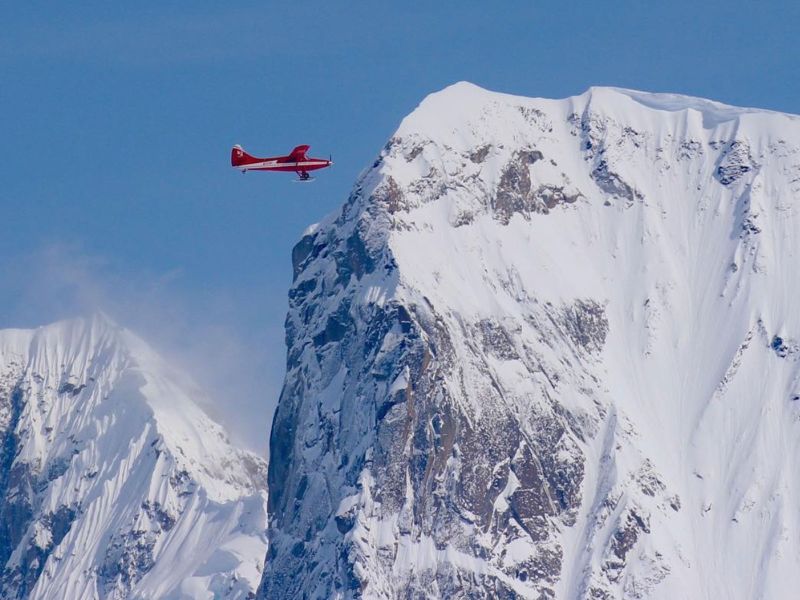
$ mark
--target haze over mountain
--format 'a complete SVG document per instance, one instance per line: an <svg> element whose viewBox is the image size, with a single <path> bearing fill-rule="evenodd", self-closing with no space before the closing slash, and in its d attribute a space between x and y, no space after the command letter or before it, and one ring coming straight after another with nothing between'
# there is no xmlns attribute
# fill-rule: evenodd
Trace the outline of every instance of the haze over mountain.
<svg viewBox="0 0 800 600"><path fill-rule="evenodd" d="M183 375L166 364L143 341L101 315L67 321L34 330L0 330L0 597L6 599L245 598L252 594L260 578L266 546L264 536L265 514L264 459L231 446L224 431L196 406L204 393Z"/></svg>
<svg viewBox="0 0 800 600"><path fill-rule="evenodd" d="M287 323L287 376L271 433L269 550L260 598L791 598L800 583L800 482L793 464L800 435L800 313L796 309L800 263L798 200L800 193L800 119L791 115L733 107L697 98L599 87L563 100L530 99L495 93L462 82L430 96L402 123L371 168L361 177L341 212L311 228L293 251L295 274Z"/></svg>

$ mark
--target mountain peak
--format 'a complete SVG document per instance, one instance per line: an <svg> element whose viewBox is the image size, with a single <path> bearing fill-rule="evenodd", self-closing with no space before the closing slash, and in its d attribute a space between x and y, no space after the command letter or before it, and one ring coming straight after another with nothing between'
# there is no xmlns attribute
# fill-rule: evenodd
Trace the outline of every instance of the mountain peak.
<svg viewBox="0 0 800 600"><path fill-rule="evenodd" d="M794 300L800 253L794 233L800 229L800 127L794 117L679 96L598 87L566 100L523 99L459 83L428 97L399 126L338 217L311 229L294 251L295 279L289 298L287 376L272 429L270 461L270 553L262 588L262 597L563 597L567 598L741 596L786 597L797 582L798 541L785 536L800 498L800 479L789 458L796 454L800 366L800 319Z"/></svg>
<svg viewBox="0 0 800 600"><path fill-rule="evenodd" d="M420 104L403 122L397 133L401 135L415 133L448 142L458 135L459 129L468 129L483 117L491 119L495 126L499 124L498 117L504 107L509 110L540 111L553 115L572 112L582 113L588 109L615 116L623 121L630 120L632 111L645 115L654 111L670 113L698 112L705 128L710 129L748 115L759 120L759 126L763 127L763 119L782 122L799 120L797 116L768 110L733 106L707 99L674 93L655 93L609 86L592 86L581 94L561 99L532 98L491 91L469 82L461 81L429 95ZM651 114L645 119L660 119Z"/></svg>
<svg viewBox="0 0 800 600"><path fill-rule="evenodd" d="M201 391L138 338L104 315L98 314L28 330L0 330L0 499L0 596L50 598L83 597L86 589L93 589L99 597L165 597L182 587L226 590L222 598L243 598L254 590L259 566L241 553L240 547L260 548L265 516L265 500L260 488L266 461L231 445L223 429L206 415L195 402ZM194 548L191 554L183 551L187 542Z"/></svg>

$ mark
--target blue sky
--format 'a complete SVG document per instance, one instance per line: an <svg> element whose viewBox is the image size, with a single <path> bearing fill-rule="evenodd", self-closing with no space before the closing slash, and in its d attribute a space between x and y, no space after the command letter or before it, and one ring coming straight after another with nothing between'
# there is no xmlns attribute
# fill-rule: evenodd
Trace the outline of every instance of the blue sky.
<svg viewBox="0 0 800 600"><path fill-rule="evenodd" d="M530 96L565 97L595 84L705 96L728 103L800 113L800 55L796 47L800 4L785 2L573 2L539 1L406 3L314 1L277 3L139 3L131 7L106 2L5 4L0 11L0 208L0 327L32 326L99 308L134 329L191 372L218 399L214 411L245 443L262 450L283 374L283 322L291 274L290 251L305 227L340 206L359 172L370 163L400 121L426 94L463 79L491 89ZM242 176L229 168L229 148L235 142L257 154L282 153L303 142L312 145L312 155L333 155L336 164L310 185L292 185L289 175L252 173Z"/></svg>

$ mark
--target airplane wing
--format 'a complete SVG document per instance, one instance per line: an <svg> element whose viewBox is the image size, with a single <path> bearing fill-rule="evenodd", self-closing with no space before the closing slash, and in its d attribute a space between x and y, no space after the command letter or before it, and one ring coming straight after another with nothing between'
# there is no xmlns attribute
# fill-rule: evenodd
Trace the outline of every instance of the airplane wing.
<svg viewBox="0 0 800 600"><path fill-rule="evenodd" d="M310 147L309 145L301 145L294 148L289 155L289 157L292 161L297 162L304 161L306 158L306 153Z"/></svg>

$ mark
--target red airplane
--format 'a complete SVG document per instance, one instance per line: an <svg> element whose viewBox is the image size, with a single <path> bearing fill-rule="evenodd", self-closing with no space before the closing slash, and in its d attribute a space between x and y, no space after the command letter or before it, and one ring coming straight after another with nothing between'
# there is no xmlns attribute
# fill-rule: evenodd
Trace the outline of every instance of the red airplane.
<svg viewBox="0 0 800 600"><path fill-rule="evenodd" d="M231 163L232 167L239 169L244 173L249 170L260 171L282 171L286 172L293 171L297 173L300 181L311 181L309 171L325 168L330 166L334 163L329 159L310 158L305 155L311 146L302 144L293 149L290 154L283 156L263 158L254 157L243 150L241 146L234 145L231 152Z"/></svg>

